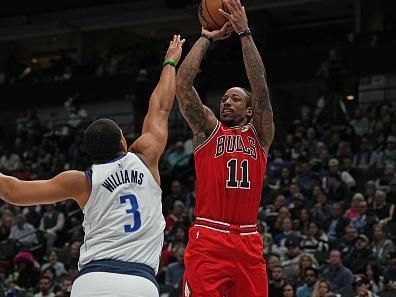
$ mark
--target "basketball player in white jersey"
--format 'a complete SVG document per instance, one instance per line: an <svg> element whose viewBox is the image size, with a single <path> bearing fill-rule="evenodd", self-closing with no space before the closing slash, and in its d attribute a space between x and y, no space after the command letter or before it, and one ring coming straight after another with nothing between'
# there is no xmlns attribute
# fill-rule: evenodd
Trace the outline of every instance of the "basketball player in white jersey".
<svg viewBox="0 0 396 297"><path fill-rule="evenodd" d="M12 177L0 174L0 197L9 203L21 206L52 203L72 198L78 203L84 213L85 240L80 252L79 273L72 287L71 297L127 297L158 297L159 293L155 275L158 269L163 240L163 233L165 222L162 213L160 179L158 168L158 161L166 146L168 133L168 118L175 97L176 79L175 67L180 58L184 41L175 35L170 43L159 82L151 95L148 112L145 118L141 136L128 148L120 128L110 119L100 119L95 121L86 129L84 137L85 144L94 164L88 172L66 171L49 180L22 181Z"/></svg>

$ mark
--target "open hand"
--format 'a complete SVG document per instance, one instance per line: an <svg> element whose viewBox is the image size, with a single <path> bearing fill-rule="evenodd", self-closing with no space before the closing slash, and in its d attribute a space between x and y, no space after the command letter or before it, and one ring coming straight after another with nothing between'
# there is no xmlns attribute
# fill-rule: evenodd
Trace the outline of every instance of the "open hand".
<svg viewBox="0 0 396 297"><path fill-rule="evenodd" d="M240 1L241 0L223 0L226 6L229 13L228 13L221 9L219 9L219 11L228 21L232 26L234 30L238 33L243 31L247 29L248 27L248 21L245 10L244 5L243 7Z"/></svg>
<svg viewBox="0 0 396 297"><path fill-rule="evenodd" d="M181 56L182 52L182 45L184 44L185 40L186 39L181 39L180 35L174 35L173 38L174 39L170 41L170 44L165 57L165 60L173 60L177 64Z"/></svg>

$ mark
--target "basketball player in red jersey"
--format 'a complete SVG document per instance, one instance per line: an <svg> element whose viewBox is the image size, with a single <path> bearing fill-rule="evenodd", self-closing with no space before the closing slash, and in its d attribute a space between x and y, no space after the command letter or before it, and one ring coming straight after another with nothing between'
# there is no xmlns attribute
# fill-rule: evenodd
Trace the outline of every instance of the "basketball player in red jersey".
<svg viewBox="0 0 396 297"><path fill-rule="evenodd" d="M184 297L268 297L268 284L261 237L256 231L256 221L266 167L266 157L274 136L273 113L269 98L265 69L248 27L248 21L244 8L238 0L224 0L228 13L219 10L229 21L222 29L210 32L204 29L201 36L192 48L177 73L177 97L181 111L193 132L193 139L196 175L196 191L195 224L190 230L189 242L185 254ZM229 36L231 25L233 30L239 34L241 42L245 67L252 92L239 87L234 87L226 91L220 103L220 122L209 108L203 105L192 83L197 73L201 62L212 41L224 39Z"/></svg>

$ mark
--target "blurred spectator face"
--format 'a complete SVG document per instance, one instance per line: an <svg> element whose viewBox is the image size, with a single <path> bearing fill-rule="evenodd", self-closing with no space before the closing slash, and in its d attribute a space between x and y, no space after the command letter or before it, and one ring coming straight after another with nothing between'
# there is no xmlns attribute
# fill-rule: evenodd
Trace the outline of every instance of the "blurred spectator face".
<svg viewBox="0 0 396 297"><path fill-rule="evenodd" d="M182 246L178 248L175 254L175 259L176 257L177 262L182 263L184 262L184 259L185 247Z"/></svg>
<svg viewBox="0 0 396 297"><path fill-rule="evenodd" d="M44 276L49 279L50 283L51 282L53 281L55 277L54 272L50 269L45 269L47 270L43 271L43 276Z"/></svg>
<svg viewBox="0 0 396 297"><path fill-rule="evenodd" d="M69 293L71 292L72 284L72 280L69 278L64 278L61 285L62 291Z"/></svg>
<svg viewBox="0 0 396 297"><path fill-rule="evenodd" d="M316 138L316 132L314 128L311 127L307 129L307 134L306 132L307 138L307 139L312 141L313 140Z"/></svg>
<svg viewBox="0 0 396 297"><path fill-rule="evenodd" d="M327 282L323 281L320 281L319 286L319 290L318 288L320 296L326 296L324 295L330 291L330 289L328 285Z"/></svg>
<svg viewBox="0 0 396 297"><path fill-rule="evenodd" d="M368 208L367 203L366 201L360 201L358 207L358 211L359 211L361 215L365 214Z"/></svg>
<svg viewBox="0 0 396 297"><path fill-rule="evenodd" d="M286 137L286 144L293 145L294 143L294 135L292 134L288 134Z"/></svg>
<svg viewBox="0 0 396 297"><path fill-rule="evenodd" d="M304 254L300 256L300 260L301 270L303 271L308 267L312 267L313 265L313 264L312 260L310 256L306 254Z"/></svg>
<svg viewBox="0 0 396 297"><path fill-rule="evenodd" d="M301 211L300 216L301 221L305 222L309 220L310 220L309 211L307 209L303 208Z"/></svg>
<svg viewBox="0 0 396 297"><path fill-rule="evenodd" d="M288 257L293 258L299 255L300 254L300 250L298 246L298 245L293 244L289 244L287 247L287 253Z"/></svg>
<svg viewBox="0 0 396 297"><path fill-rule="evenodd" d="M280 218L281 218L283 223L283 219L291 217L290 216L290 212L288 208L283 206L283 207L280 208L278 212L279 219Z"/></svg>
<svg viewBox="0 0 396 297"><path fill-rule="evenodd" d="M331 213L332 217L337 218L341 217L342 213L342 208L340 204L338 203L333 203L331 207Z"/></svg>
<svg viewBox="0 0 396 297"><path fill-rule="evenodd" d="M39 282L39 287L40 291L45 293L48 292L48 291L50 287L50 281L49 279L45 277L46 278L41 278Z"/></svg>
<svg viewBox="0 0 396 297"><path fill-rule="evenodd" d="M358 205L359 207L360 202L364 201L364 198L362 194L358 193L356 193L353 197L352 201L351 202L351 208L356 209L358 209Z"/></svg>
<svg viewBox="0 0 396 297"><path fill-rule="evenodd" d="M58 261L58 257L56 252L55 251L51 251L49 255L49 262L52 263L56 263Z"/></svg>
<svg viewBox="0 0 396 297"><path fill-rule="evenodd" d="M362 282L358 282L356 285L356 291L359 297L360 296L366 296L367 292L369 291L369 287L370 285L366 283Z"/></svg>
<svg viewBox="0 0 396 297"><path fill-rule="evenodd" d="M360 251L366 249L366 248L368 244L369 243L365 240L360 238L358 238L355 243L355 246L356 250Z"/></svg>
<svg viewBox="0 0 396 297"><path fill-rule="evenodd" d="M385 204L386 200L386 196L384 192L382 191L377 190L375 193L374 200L374 201L376 205L377 206L381 206Z"/></svg>
<svg viewBox="0 0 396 297"><path fill-rule="evenodd" d="M317 202L321 204L321 205L325 205L327 201L327 197L326 194L322 193L320 193L318 197Z"/></svg>
<svg viewBox="0 0 396 297"><path fill-rule="evenodd" d="M310 167L309 163L305 162L301 165L301 173L305 174L309 173L310 169Z"/></svg>
<svg viewBox="0 0 396 297"><path fill-rule="evenodd" d="M305 280L305 281L308 285L309 286L311 287L312 286L316 283L317 279L316 275L315 275L314 271L313 271L309 269L305 271L305 276L304 274Z"/></svg>
<svg viewBox="0 0 396 297"><path fill-rule="evenodd" d="M323 192L322 191L320 187L321 186L316 186L318 185L314 186L312 191L313 197L318 197L319 194Z"/></svg>
<svg viewBox="0 0 396 297"><path fill-rule="evenodd" d="M329 257L329 264L333 266L338 266L342 264L341 255L340 251L334 250L332 250Z"/></svg>
<svg viewBox="0 0 396 297"><path fill-rule="evenodd" d="M388 265L389 269L395 272L396 272L396 258L393 258L388 260Z"/></svg>
<svg viewBox="0 0 396 297"><path fill-rule="evenodd" d="M185 231L181 228L177 228L174 238L175 240L180 241L184 241L186 239L186 235Z"/></svg>
<svg viewBox="0 0 396 297"><path fill-rule="evenodd" d="M290 174L290 172L288 168L284 167L285 168L282 168L281 172L281 176L284 178L289 178Z"/></svg>
<svg viewBox="0 0 396 297"><path fill-rule="evenodd" d="M280 209L285 206L286 206L286 199L283 195L280 195L276 196L276 197L274 201L274 205L275 209Z"/></svg>
<svg viewBox="0 0 396 297"><path fill-rule="evenodd" d="M294 290L291 284L287 284L283 286L282 291L283 297L294 297Z"/></svg>
<svg viewBox="0 0 396 297"><path fill-rule="evenodd" d="M23 215L20 214L15 217L15 221L16 225L20 228L22 228L23 224L25 223L25 219Z"/></svg>
<svg viewBox="0 0 396 297"><path fill-rule="evenodd" d="M284 218L282 224L282 228L283 232L290 232L292 229L292 223L290 219L291 218Z"/></svg>
<svg viewBox="0 0 396 297"><path fill-rule="evenodd" d="M318 235L320 230L317 225L316 223L312 222L309 225L308 232L310 236L314 237Z"/></svg>
<svg viewBox="0 0 396 297"><path fill-rule="evenodd" d="M77 241L76 241L72 243L70 247L70 252L72 256L78 256L80 253L80 249L81 243Z"/></svg>
<svg viewBox="0 0 396 297"><path fill-rule="evenodd" d="M350 225L348 225L345 229L345 238L348 242L352 242L353 241L357 238L358 234L358 230L354 227Z"/></svg>
<svg viewBox="0 0 396 297"><path fill-rule="evenodd" d="M368 181L365 186L365 192L367 196L373 196L376 190L376 187L374 182L372 181Z"/></svg>
<svg viewBox="0 0 396 297"><path fill-rule="evenodd" d="M373 233L375 241L376 240L380 240L384 239L385 235L383 228L379 225L375 225L374 228L374 233Z"/></svg>
<svg viewBox="0 0 396 297"><path fill-rule="evenodd" d="M284 277L283 270L283 268L278 266L272 269L272 279L276 282L282 281Z"/></svg>
<svg viewBox="0 0 396 297"><path fill-rule="evenodd" d="M174 202L173 209L173 213L174 215L179 216L183 214L184 210L184 203L179 200L177 200Z"/></svg>
<svg viewBox="0 0 396 297"><path fill-rule="evenodd" d="M394 150L396 147L396 137L394 136L389 136L387 139L386 145L387 143L387 148L390 150Z"/></svg>
<svg viewBox="0 0 396 297"><path fill-rule="evenodd" d="M297 184L291 184L289 187L289 191L291 195L293 195L300 192L300 190Z"/></svg>
<svg viewBox="0 0 396 297"><path fill-rule="evenodd" d="M345 170L351 170L353 167L353 162L351 158L344 158L343 161L343 166Z"/></svg>
<svg viewBox="0 0 396 297"><path fill-rule="evenodd" d="M178 180L174 180L172 183L171 188L172 193L177 194L181 193L181 184Z"/></svg>
<svg viewBox="0 0 396 297"><path fill-rule="evenodd" d="M277 265L281 265L279 264L281 263L279 257L275 256L276 255L272 255L268 257L267 262L268 270L271 271L272 271L272 268Z"/></svg>

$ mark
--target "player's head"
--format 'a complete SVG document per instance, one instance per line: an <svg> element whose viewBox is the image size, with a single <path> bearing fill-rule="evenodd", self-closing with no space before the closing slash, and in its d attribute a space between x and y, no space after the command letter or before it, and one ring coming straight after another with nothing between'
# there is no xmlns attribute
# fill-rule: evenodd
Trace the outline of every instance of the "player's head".
<svg viewBox="0 0 396 297"><path fill-rule="evenodd" d="M84 144L87 151L91 159L95 163L102 163L114 159L121 153L127 153L127 146L126 141L119 126L112 120L108 119L99 119L92 122L89 126L85 131L84 136Z"/></svg>
<svg viewBox="0 0 396 297"><path fill-rule="evenodd" d="M250 121L253 113L251 93L247 90L243 88L237 87L233 87L226 91L224 95L221 100L220 107L220 121L225 124L229 126L235 126L245 124Z"/></svg>

